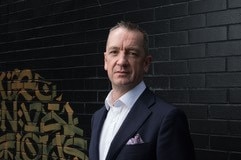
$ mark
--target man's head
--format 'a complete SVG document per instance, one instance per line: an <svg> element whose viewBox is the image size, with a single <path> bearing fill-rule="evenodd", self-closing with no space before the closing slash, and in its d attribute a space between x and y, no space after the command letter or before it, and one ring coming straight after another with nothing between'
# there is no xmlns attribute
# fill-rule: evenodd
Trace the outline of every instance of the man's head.
<svg viewBox="0 0 241 160"><path fill-rule="evenodd" d="M138 25L134 23L122 21L118 23L115 26L110 29L109 33L114 30L118 28L124 28L130 31L140 31L138 32L142 33L143 37L143 44L144 50L146 54L149 54L149 40L148 35L145 30L144 30Z"/></svg>
<svg viewBox="0 0 241 160"><path fill-rule="evenodd" d="M151 62L151 57L148 53L148 37L145 31L140 28L139 26L129 22L120 22L110 30L106 46L106 51L104 54L104 68L107 72L110 80L112 84L112 88L115 89L120 88L118 89L123 89L127 91L131 89L137 85L142 80L145 73L148 72L148 69Z"/></svg>

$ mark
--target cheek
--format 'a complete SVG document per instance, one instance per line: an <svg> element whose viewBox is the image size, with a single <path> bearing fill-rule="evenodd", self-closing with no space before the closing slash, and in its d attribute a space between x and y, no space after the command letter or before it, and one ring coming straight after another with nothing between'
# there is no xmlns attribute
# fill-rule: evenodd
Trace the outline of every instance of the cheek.
<svg viewBox="0 0 241 160"><path fill-rule="evenodd" d="M108 68L108 61L105 56L104 63L104 68L107 72Z"/></svg>
<svg viewBox="0 0 241 160"><path fill-rule="evenodd" d="M107 72L107 67L108 69L107 64L105 61L104 66L104 70L106 70Z"/></svg>
<svg viewBox="0 0 241 160"><path fill-rule="evenodd" d="M113 70L114 64L112 61L105 61L104 66L105 71L110 72Z"/></svg>

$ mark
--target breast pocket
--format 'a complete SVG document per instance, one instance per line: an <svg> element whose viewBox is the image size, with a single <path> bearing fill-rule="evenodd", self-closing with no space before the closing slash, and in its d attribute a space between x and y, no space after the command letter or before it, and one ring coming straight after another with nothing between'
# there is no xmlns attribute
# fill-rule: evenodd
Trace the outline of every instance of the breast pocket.
<svg viewBox="0 0 241 160"><path fill-rule="evenodd" d="M151 147L150 143L143 143L141 144L131 145L127 145L123 148L118 157L117 160L150 160L154 158L152 158L155 154L154 155L155 151L155 148Z"/></svg>

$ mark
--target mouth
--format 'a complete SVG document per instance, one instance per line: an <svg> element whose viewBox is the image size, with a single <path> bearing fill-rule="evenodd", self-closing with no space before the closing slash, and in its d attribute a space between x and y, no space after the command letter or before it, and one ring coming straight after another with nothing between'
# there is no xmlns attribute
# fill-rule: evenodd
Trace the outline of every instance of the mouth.
<svg viewBox="0 0 241 160"><path fill-rule="evenodd" d="M116 71L115 74L120 75L126 75L130 72L124 71Z"/></svg>

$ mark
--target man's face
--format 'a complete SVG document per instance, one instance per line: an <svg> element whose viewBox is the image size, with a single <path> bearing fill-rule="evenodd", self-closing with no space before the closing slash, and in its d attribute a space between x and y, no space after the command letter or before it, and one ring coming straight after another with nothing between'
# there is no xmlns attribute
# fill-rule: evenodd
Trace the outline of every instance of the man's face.
<svg viewBox="0 0 241 160"><path fill-rule="evenodd" d="M104 54L104 68L107 72L110 80L112 84L112 88L119 87L127 87L127 89L131 89L135 86L143 79L144 73L148 71L149 65L151 61L151 56L148 56L145 54L143 46L144 42L142 33L137 31L130 31L124 28L118 28L110 32L107 42L106 48L106 52Z"/></svg>

